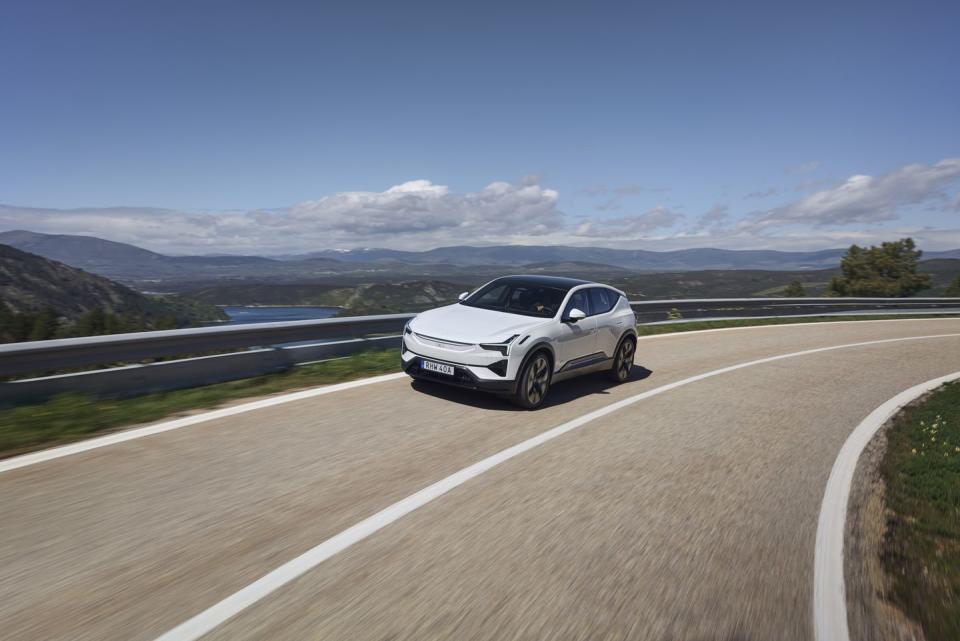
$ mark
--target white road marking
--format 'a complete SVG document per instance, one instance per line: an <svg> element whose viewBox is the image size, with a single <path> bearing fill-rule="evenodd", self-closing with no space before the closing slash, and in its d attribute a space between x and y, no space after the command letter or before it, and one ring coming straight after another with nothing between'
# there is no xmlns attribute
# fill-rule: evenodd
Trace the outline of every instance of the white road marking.
<svg viewBox="0 0 960 641"><path fill-rule="evenodd" d="M814 590L813 609L816 641L849 641L844 574L844 561L845 521L855 469L861 454L879 429L906 404L945 383L960 379L960 371L909 388L887 401L868 415L847 438L835 461L829 477L820 512L816 537L814 569Z"/></svg>
<svg viewBox="0 0 960 641"><path fill-rule="evenodd" d="M749 367L796 357L849 348L905 341L960 337L960 333L894 338L817 348L759 359L714 370L684 379L634 395L569 421L473 464L391 505L328 539L311 549L289 561L233 594L162 635L155 641L195 641L250 606L337 554L403 517L496 466L536 447L600 418L643 400L698 381Z"/></svg>
<svg viewBox="0 0 960 641"><path fill-rule="evenodd" d="M815 328L825 326L841 324L863 323L928 322L958 322L960 318L953 317L949 318L917 318L903 319L899 318L883 319L836 321L792 323L773 323L769 324L737 327L727 327L687 331L677 331L668 333L639 336L638 340L647 340L664 338L679 337L701 334L723 332L733 332L747 330L760 330L772 328L782 329L787 328ZM705 318L693 320L689 322L709 322L714 319ZM742 318L734 318L726 320L747 320Z"/></svg>
<svg viewBox="0 0 960 641"><path fill-rule="evenodd" d="M310 398L353 388L406 377L405 373L396 373L314 388L273 397L194 415L94 438L76 443L0 460L0 473L127 441L182 428L204 422L299 400Z"/></svg>

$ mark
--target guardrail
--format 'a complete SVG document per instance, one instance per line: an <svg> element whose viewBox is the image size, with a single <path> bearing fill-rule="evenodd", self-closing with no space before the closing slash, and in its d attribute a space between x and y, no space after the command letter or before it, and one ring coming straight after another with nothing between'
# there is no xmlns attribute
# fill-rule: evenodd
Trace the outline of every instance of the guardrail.
<svg viewBox="0 0 960 641"><path fill-rule="evenodd" d="M0 406L43 400L59 393L74 391L102 397L121 397L226 381L289 369L297 365L356 353L364 349L398 346L403 325L413 314L386 315L209 327L29 342L0 345L0 378L120 363L135 363L101 369L0 382ZM742 298L738 299L680 299L631 302L639 323L663 322L680 315L685 320L724 317L767 317L801 315L829 315L870 311L960 312L960 298ZM144 363L148 359L206 353L225 350L241 351Z"/></svg>
<svg viewBox="0 0 960 641"><path fill-rule="evenodd" d="M960 310L960 298L908 298L834 297L807 297L803 298L737 298L715 299L680 299L645 301L631 301L639 323L650 323L663 321L678 313L684 320L718 318L767 317L809 315L832 315L840 313L882 311L920 311L941 310L953 308Z"/></svg>

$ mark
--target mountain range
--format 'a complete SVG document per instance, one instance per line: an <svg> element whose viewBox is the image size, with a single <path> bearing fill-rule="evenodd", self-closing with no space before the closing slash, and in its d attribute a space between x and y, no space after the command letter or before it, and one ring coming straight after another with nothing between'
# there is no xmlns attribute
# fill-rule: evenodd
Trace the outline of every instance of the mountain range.
<svg viewBox="0 0 960 641"><path fill-rule="evenodd" d="M419 252L384 249L323 250L307 254L269 257L233 255L197 256L174 256L157 253L131 245L89 236L46 234L17 230L0 233L0 243L5 244L97 274L146 288L151 283L215 282L224 279L255 279L261 281L295 282L304 280L369 282L392 278L444 275L461 277L524 268L539 272L559 271L589 274L622 272L677 272L707 270L757 270L800 271L838 267L844 248L806 252L701 248L669 251L629 250L594 247L518 245L477 247L469 246L443 247ZM960 258L960 249L925 253L924 258Z"/></svg>
<svg viewBox="0 0 960 641"><path fill-rule="evenodd" d="M224 314L212 305L182 296L147 296L127 286L47 258L0 244L0 303L6 311L22 314L35 313L49 307L71 322L94 310L142 318L148 324L162 317L172 317L178 324L183 325L212 320L224 320Z"/></svg>

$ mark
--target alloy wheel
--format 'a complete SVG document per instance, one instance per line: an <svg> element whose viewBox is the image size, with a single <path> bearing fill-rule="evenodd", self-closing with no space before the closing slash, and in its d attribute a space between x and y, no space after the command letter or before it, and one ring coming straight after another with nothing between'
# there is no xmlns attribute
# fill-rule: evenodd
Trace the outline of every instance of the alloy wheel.
<svg viewBox="0 0 960 641"><path fill-rule="evenodd" d="M547 359L542 355L537 355L527 369L527 374L525 384L526 399L531 406L537 405L542 399L546 393L549 379L549 365Z"/></svg>

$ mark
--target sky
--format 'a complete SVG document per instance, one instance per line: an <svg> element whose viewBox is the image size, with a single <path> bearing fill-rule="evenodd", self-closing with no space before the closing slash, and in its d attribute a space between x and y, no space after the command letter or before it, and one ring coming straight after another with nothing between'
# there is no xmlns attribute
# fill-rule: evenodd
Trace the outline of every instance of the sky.
<svg viewBox="0 0 960 641"><path fill-rule="evenodd" d="M286 253L367 246L419 249L458 244L571 244L668 250L686 247L820 249L913 236L926 250L960 248L960 2L863 2L606 2L318 2L222 0L147 2L7 0L0 28L0 228L95 235L169 253Z"/></svg>

